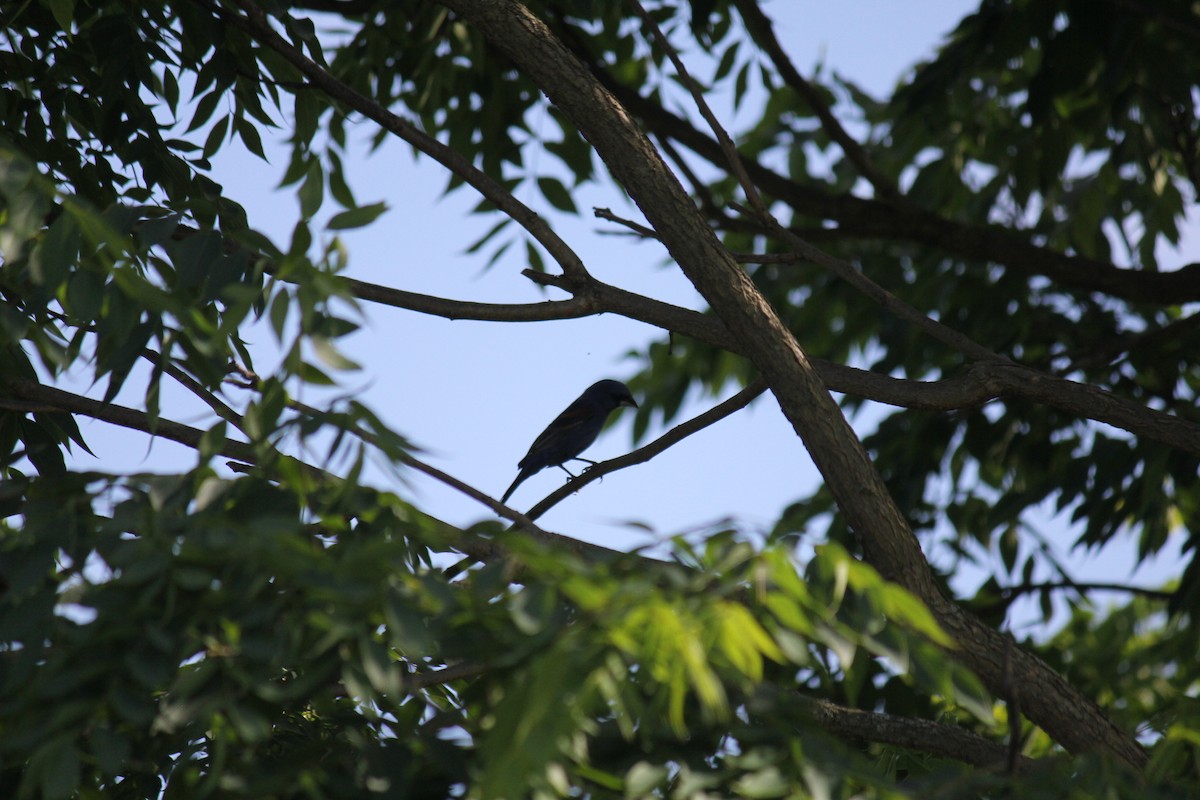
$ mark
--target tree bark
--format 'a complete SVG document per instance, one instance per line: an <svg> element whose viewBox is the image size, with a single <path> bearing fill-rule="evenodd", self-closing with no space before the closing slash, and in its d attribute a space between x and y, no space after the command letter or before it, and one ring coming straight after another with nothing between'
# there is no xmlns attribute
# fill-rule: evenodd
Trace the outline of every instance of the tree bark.
<svg viewBox="0 0 1200 800"><path fill-rule="evenodd" d="M729 252L720 243L673 174L626 110L528 9L512 0L442 0L442 4L464 17L528 74L585 136L658 233L668 251L765 378L788 420L804 443L846 519L861 541L865 558L886 577L921 597L959 646L953 654L977 674L994 694L1005 697L1011 688L1005 674L1006 638L963 611L938 590L917 540L861 444L824 385L809 358ZM1101 750L1139 769L1148 760L1136 742L1108 720L1099 708L1036 657L1020 651L1013 655L1010 676L1018 682L1026 715L1070 751Z"/></svg>

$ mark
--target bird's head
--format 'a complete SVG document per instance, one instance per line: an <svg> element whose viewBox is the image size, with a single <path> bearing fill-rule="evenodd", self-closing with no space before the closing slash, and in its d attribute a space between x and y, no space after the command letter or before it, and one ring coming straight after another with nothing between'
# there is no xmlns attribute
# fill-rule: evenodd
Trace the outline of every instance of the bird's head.
<svg viewBox="0 0 1200 800"><path fill-rule="evenodd" d="M605 379L594 384L585 391L584 396L593 401L610 407L614 409L624 406L639 408L628 387L620 381Z"/></svg>

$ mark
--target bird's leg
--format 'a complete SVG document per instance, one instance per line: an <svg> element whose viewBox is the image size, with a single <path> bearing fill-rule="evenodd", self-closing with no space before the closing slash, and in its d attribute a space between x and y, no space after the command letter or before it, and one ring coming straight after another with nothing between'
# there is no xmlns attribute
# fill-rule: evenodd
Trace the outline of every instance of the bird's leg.
<svg viewBox="0 0 1200 800"><path fill-rule="evenodd" d="M577 456L569 460L576 460L584 462L588 465L583 471L586 472L596 466L598 462L588 459Z"/></svg>
<svg viewBox="0 0 1200 800"><path fill-rule="evenodd" d="M570 479L575 479L578 477L569 471L563 464L556 465L570 476Z"/></svg>

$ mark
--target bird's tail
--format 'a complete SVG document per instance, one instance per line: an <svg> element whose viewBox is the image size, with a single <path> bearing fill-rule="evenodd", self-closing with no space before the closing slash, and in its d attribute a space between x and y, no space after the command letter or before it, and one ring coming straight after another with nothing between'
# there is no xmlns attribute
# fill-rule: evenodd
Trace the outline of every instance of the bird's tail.
<svg viewBox="0 0 1200 800"><path fill-rule="evenodd" d="M534 473L523 468L518 474L514 481L509 487L503 495L500 502L506 505L509 498L521 483Z"/></svg>

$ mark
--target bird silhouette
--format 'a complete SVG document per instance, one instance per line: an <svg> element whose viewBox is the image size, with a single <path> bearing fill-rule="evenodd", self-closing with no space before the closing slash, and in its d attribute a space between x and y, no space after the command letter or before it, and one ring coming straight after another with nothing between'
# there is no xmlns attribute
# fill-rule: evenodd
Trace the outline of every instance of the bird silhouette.
<svg viewBox="0 0 1200 800"><path fill-rule="evenodd" d="M638 407L628 387L617 380L601 380L588 388L557 417L548 426L535 440L527 453L518 464L519 472L514 481L503 495L501 502L505 503L521 483L546 467L557 466L575 477L563 464L568 461L578 460L581 453L594 442L611 412L623 406Z"/></svg>

